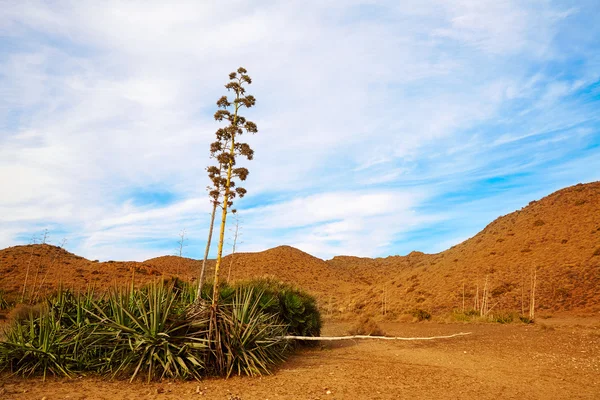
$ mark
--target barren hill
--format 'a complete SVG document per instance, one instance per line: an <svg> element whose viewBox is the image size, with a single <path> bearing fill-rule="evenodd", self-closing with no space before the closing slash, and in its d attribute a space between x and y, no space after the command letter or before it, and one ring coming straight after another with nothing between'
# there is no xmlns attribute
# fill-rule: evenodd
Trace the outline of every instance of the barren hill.
<svg viewBox="0 0 600 400"><path fill-rule="evenodd" d="M89 287L100 289L130 281L133 276L139 284L162 274L148 264L130 261L122 262L109 261L105 262L91 261L71 253L59 247L46 244L15 246L0 250L0 289L6 293L9 298L18 299L22 296L25 287L25 297L30 298L40 297L57 288L59 284L79 290L85 290Z"/></svg>
<svg viewBox="0 0 600 400"><path fill-rule="evenodd" d="M240 253L233 255L233 259L229 255L223 262L223 277L228 271L229 265L233 266L231 274L232 279L246 279L258 276L271 276L280 280L294 283L314 292L324 292L331 288L331 284L341 278L325 261L290 246L281 246L261 252L255 253Z"/></svg>
<svg viewBox="0 0 600 400"><path fill-rule="evenodd" d="M388 306L392 313L412 308L435 309L462 309L464 284L465 309L473 309L476 293L481 297L487 276L491 304L498 309L521 309L521 303L527 309L532 277L536 278L536 301L540 310L561 310L600 311L600 181L588 184L581 184L558 191L517 211L497 219L472 238L443 252L431 255L414 252L405 257L394 257L367 259L337 257L327 262L333 265L344 266L373 283L370 290L354 300L353 306L376 312L381 306L385 289Z"/></svg>
<svg viewBox="0 0 600 400"><path fill-rule="evenodd" d="M532 277L536 279L536 302L540 310L600 312L600 181L563 189L510 214L497 219L472 238L437 255L413 252L406 256L392 256L376 259L342 256L325 261L286 245L255 253L239 253L224 258L221 273L221 278L235 280L267 276L294 283L317 295L324 311L331 315L349 316L358 313L381 314L384 305L389 318L416 308L437 312L463 308L472 309L478 293L480 298L487 281L490 306L498 310L528 308ZM0 251L0 288L15 299L20 296L27 275L27 293L45 292L57 287L59 282L82 290L91 285L102 288L118 283L130 282L132 275L139 284L158 276L170 277L176 275L189 280L196 280L202 261L172 256L159 257L141 262L94 262L49 245L12 246ZM212 259L209 263L209 275L215 265Z"/></svg>
<svg viewBox="0 0 600 400"><path fill-rule="evenodd" d="M287 246L279 246L262 252L248 253L237 253L223 258L220 274L221 278L228 281L245 280L257 277L271 277L286 282L293 283L317 295L338 297L343 294L347 294L355 284L356 280L351 277L348 269L340 270L320 259L293 247ZM191 280L195 280L201 267L201 261L187 259L171 256L165 256L147 260L143 263L150 265L163 273L176 274L177 268L181 268L183 276L189 276ZM208 260L208 276L214 272L214 260Z"/></svg>

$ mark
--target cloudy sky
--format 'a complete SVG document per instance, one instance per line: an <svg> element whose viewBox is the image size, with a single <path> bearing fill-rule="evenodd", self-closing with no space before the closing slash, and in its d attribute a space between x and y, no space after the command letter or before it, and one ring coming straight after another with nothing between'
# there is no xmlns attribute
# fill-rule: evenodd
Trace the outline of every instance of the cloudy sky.
<svg viewBox="0 0 600 400"><path fill-rule="evenodd" d="M175 252L179 232L186 230L185 256L200 257L205 245L210 212L205 167L211 163L207 149L220 125L212 118L230 72L243 65L254 80L249 89L258 103L244 115L258 124L259 132L246 138L255 150L255 159L248 163L247 197L237 203L240 219L240 251L257 251L286 243L325 259L340 254L371 256L441 251L477 233L494 219L565 186L600 180L600 4L596 1L486 1L480 0L340 1L51 1L0 0L0 248L26 243L48 228L53 245L67 239L66 249L92 259L139 260Z"/></svg>

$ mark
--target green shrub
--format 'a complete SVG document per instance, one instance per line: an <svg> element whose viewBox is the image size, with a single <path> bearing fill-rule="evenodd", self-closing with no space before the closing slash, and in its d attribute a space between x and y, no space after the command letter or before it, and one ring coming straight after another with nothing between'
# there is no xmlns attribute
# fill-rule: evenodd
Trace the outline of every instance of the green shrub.
<svg viewBox="0 0 600 400"><path fill-rule="evenodd" d="M490 322L494 322L503 324L506 323L510 323L514 321L515 317L515 313L502 313L498 314L490 315L488 318Z"/></svg>

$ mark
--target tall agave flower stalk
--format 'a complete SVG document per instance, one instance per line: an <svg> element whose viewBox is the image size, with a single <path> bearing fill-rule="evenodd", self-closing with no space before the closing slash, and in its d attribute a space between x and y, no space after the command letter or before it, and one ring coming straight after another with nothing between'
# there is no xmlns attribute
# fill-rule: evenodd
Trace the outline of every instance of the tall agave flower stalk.
<svg viewBox="0 0 600 400"><path fill-rule="evenodd" d="M240 142L240 137L245 133L257 133L257 125L241 115L242 108L252 108L255 104L255 97L247 94L244 85L251 84L252 80L247 74L247 70L241 67L236 71L229 74L230 81L224 86L228 91L233 92L234 98L230 101L227 96L222 96L217 102L218 110L213 117L218 121L226 121L229 125L216 131L216 141L211 144L210 149L211 156L218 161L219 166L212 166L207 169L213 183L212 198L223 196L220 204L222 211L218 246L213 285L212 309L215 310L218 301L219 285L219 276L222 258L225 230L228 212L236 196L241 198L247 193L243 187L236 187L236 180L245 181L249 173L246 168L236 167L236 161L240 155L252 161L254 152L247 143Z"/></svg>

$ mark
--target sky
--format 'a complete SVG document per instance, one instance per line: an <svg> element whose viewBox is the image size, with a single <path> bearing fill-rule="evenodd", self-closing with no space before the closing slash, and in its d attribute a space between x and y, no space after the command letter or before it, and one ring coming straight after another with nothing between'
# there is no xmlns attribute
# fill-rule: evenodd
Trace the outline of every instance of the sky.
<svg viewBox="0 0 600 400"><path fill-rule="evenodd" d="M258 102L243 115L257 124L259 133L243 137L255 151L254 160L238 163L249 169L246 197L236 201L239 219L238 251L258 251L287 244L325 259L338 255L378 257L420 251L436 253L475 235L493 220L566 186L600 180L600 23L600 4L597 0L563 1L444 0L370 1L338 0L322 1L34 1L0 0L0 248L37 241L47 228L49 243L58 244L66 239L65 249L90 259L137 260L178 253L178 236L185 230L184 257L202 258L207 237L211 206L206 192L209 145L221 124L213 119L217 99L226 93L228 74L243 65L253 80L248 90ZM229 219L224 253L231 252L235 220Z"/></svg>

